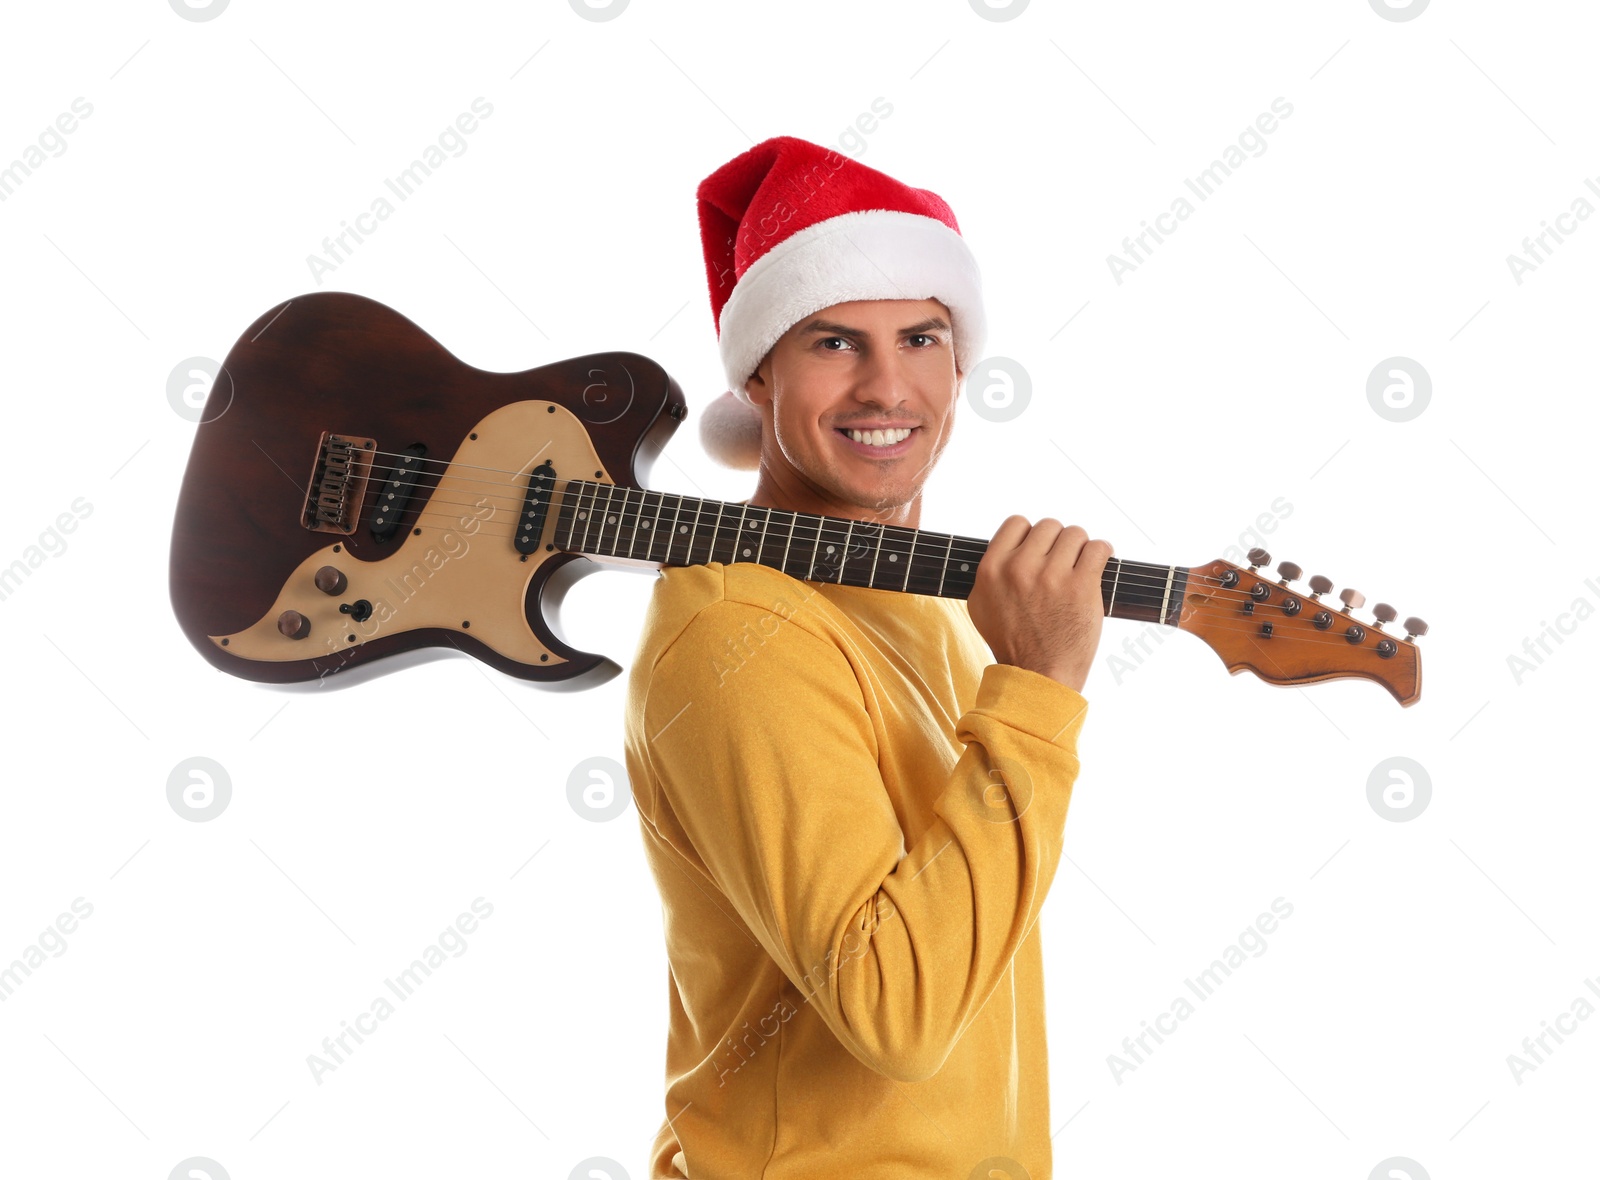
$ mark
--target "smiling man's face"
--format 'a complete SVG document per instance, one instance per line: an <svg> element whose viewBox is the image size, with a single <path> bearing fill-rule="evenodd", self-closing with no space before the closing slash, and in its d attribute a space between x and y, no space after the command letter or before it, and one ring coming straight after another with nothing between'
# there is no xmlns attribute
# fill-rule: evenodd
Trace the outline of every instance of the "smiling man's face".
<svg viewBox="0 0 1600 1180"><path fill-rule="evenodd" d="M797 511L919 527L922 485L949 439L962 375L956 369L950 313L940 300L860 300L837 304L802 318L776 343L744 388L763 418L762 456L757 488L749 503Z"/></svg>

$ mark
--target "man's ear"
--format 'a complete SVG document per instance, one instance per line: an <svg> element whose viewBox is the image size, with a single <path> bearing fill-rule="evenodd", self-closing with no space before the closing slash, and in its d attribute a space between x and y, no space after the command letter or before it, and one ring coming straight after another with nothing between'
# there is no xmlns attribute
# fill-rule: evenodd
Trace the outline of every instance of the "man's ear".
<svg viewBox="0 0 1600 1180"><path fill-rule="evenodd" d="M745 383L745 391L752 405L760 406L769 404L771 400L769 381L770 373L770 351Z"/></svg>

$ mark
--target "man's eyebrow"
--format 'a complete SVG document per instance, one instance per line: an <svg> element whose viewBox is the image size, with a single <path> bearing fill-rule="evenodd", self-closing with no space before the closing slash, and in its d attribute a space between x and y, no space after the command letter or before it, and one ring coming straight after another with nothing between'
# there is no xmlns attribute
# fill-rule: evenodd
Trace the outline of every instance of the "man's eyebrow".
<svg viewBox="0 0 1600 1180"><path fill-rule="evenodd" d="M860 329L827 320L813 320L801 330L802 334L822 333L859 338L866 334ZM915 324L899 329L902 335L927 332L933 330L949 330L951 325L942 318L935 316L923 320Z"/></svg>

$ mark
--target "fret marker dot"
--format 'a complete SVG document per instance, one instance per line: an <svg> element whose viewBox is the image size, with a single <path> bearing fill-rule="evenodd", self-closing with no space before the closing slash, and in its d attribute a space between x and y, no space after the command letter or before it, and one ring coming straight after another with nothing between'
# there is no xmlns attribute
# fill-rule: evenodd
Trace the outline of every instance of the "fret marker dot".
<svg viewBox="0 0 1600 1180"><path fill-rule="evenodd" d="M580 511L578 514L579 519L586 519L587 515L586 511Z"/></svg>
<svg viewBox="0 0 1600 1180"><path fill-rule="evenodd" d="M647 528L651 527L654 522L652 521L645 521L641 520L640 525L641 528Z"/></svg>
<svg viewBox="0 0 1600 1180"><path fill-rule="evenodd" d="M897 560L897 554L890 554L888 559L892 562Z"/></svg>
<svg viewBox="0 0 1600 1180"><path fill-rule="evenodd" d="M686 532L688 527L687 525L679 525L679 532Z"/></svg>
<svg viewBox="0 0 1600 1180"><path fill-rule="evenodd" d="M968 563L963 562L960 566L960 571L967 571L969 567Z"/></svg>
<svg viewBox="0 0 1600 1180"><path fill-rule="evenodd" d="M825 548L827 553L831 554L835 552L835 546L830 545Z"/></svg>
<svg viewBox="0 0 1600 1180"><path fill-rule="evenodd" d="M614 516L607 516L607 523L614 523L616 519Z"/></svg>
<svg viewBox="0 0 1600 1180"><path fill-rule="evenodd" d="M749 556L751 550L747 547L741 550L743 556Z"/></svg>

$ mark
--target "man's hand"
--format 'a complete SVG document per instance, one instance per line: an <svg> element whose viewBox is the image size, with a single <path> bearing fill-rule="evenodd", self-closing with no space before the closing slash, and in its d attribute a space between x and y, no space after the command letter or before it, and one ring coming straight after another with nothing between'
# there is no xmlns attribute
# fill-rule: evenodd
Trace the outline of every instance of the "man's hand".
<svg viewBox="0 0 1600 1180"><path fill-rule="evenodd" d="M1104 614L1102 575L1113 549L1106 540L1089 540L1084 529L1046 518L1031 526L1023 515L1011 515L1000 525L979 565L968 601L969 616L998 661L1037 671L1082 692L1099 640Z"/></svg>

